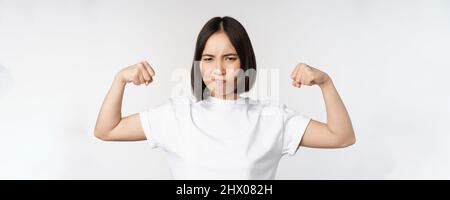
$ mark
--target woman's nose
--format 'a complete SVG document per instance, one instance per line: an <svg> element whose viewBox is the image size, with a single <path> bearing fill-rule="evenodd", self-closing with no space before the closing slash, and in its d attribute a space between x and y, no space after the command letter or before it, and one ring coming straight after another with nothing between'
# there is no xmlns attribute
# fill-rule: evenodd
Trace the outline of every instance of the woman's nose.
<svg viewBox="0 0 450 200"><path fill-rule="evenodd" d="M218 75L224 75L226 73L225 68L222 64L223 63L218 63L214 69L213 72L214 73Z"/></svg>

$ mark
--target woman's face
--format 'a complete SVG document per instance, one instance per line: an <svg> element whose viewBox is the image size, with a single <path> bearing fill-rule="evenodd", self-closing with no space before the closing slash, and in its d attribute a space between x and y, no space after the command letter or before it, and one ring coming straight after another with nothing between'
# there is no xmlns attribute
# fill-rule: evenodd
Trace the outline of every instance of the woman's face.
<svg viewBox="0 0 450 200"><path fill-rule="evenodd" d="M212 96L223 98L232 98L237 84L236 77L241 66L241 62L235 49L225 32L222 31L214 33L207 41L201 57L200 65L203 81L211 92Z"/></svg>

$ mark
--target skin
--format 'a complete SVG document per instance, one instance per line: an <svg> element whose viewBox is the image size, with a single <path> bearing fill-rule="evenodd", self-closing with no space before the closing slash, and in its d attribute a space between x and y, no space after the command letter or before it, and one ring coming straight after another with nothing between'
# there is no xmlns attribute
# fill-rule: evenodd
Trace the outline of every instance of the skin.
<svg viewBox="0 0 450 200"><path fill-rule="evenodd" d="M309 86L317 85L321 89L325 103L327 115L327 123L311 120L307 127L300 144L301 146L317 148L341 148L349 146L355 143L356 139L350 118L344 104L339 95L329 75L320 70L303 63L299 63L295 67L291 74L292 84L294 87ZM99 113L94 131L97 138L107 141L137 141L147 139L141 126L138 113L123 117L121 115L121 106L125 85L132 82L136 85L144 84L148 85L152 82L155 75L153 68L145 61L122 69L115 77L111 87L106 96ZM211 36L208 40L202 55L200 66L203 80L211 92L211 95L223 99L233 99L240 98L234 92L236 81L236 74L240 67L241 63L236 51L226 34L220 31Z"/></svg>
<svg viewBox="0 0 450 200"><path fill-rule="evenodd" d="M236 87L236 76L239 71L241 64L239 57L234 47L229 40L225 32L221 31L212 35L205 44L205 48L203 51L200 64L201 73L205 84L211 92L211 96L226 99L235 99L240 97L233 92Z"/></svg>

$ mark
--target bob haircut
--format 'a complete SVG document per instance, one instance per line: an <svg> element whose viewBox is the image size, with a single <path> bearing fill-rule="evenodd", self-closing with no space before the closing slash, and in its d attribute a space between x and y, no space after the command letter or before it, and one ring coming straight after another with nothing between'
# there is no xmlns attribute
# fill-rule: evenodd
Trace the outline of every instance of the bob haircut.
<svg viewBox="0 0 450 200"><path fill-rule="evenodd" d="M197 100L202 100L209 94L209 90L203 81L200 69L200 62L207 40L216 32L224 31L236 50L241 63L239 76L242 76L244 71L244 87L240 87L238 85L236 93L239 94L243 92L248 92L253 87L256 76L256 61L254 51L249 37L245 29L240 22L233 18L227 16L225 17L215 17L209 20L203 27L198 35L195 50L191 73L191 85L194 95Z"/></svg>

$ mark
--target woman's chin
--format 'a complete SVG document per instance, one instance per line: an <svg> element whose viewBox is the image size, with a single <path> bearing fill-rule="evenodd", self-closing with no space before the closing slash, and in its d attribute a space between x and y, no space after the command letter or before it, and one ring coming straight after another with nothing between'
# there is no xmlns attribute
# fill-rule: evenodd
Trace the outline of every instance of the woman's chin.
<svg viewBox="0 0 450 200"><path fill-rule="evenodd" d="M223 90L213 90L211 94L213 95L211 96L219 97L230 96L234 95L234 90L229 89L231 90L229 91L225 90L221 89Z"/></svg>

